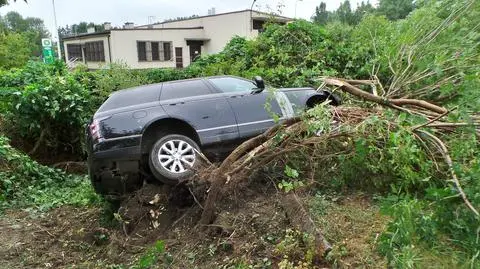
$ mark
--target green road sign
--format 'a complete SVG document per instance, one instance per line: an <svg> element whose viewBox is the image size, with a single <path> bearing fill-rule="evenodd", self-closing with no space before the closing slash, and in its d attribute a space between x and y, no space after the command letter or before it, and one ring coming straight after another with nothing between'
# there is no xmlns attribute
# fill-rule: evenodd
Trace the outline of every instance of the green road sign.
<svg viewBox="0 0 480 269"><path fill-rule="evenodd" d="M44 47L43 50L43 60L44 62L49 64L54 62L54 55L52 47Z"/></svg>
<svg viewBox="0 0 480 269"><path fill-rule="evenodd" d="M43 59L44 63L48 63L49 64L54 62L54 53L52 47L52 43L50 39L42 39L42 43L43 51L42 49L43 55Z"/></svg>

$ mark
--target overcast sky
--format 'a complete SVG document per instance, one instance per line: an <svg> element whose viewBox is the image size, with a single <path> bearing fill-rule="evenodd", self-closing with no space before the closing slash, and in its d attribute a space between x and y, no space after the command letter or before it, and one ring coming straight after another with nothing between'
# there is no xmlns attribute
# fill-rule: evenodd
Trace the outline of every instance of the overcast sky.
<svg viewBox="0 0 480 269"><path fill-rule="evenodd" d="M246 9L250 8L252 0L132 0L55 0L55 4L57 13L57 21L59 26L70 25L81 21L94 22L99 24L107 21L112 23L115 26L121 26L125 22L134 22L136 25L149 23L149 17L154 17L156 21L162 21L166 19L171 18L193 15L207 15L208 9L212 7L216 7L216 14L220 13ZM3 15L10 11L16 11L25 16L39 17L44 20L46 26L50 32L54 31L54 24L52 2L51 0L28 0L28 4L21 0L14 1L10 0L10 4L0 8L0 14ZM253 9L265 11L277 10L278 3L283 3L282 15L289 17L295 17L295 5L296 7L296 17L300 18L309 19L313 13L316 6L323 0L262 0L257 0ZM335 10L340 4L341 0L324 0L327 4L327 10ZM353 8L362 0L350 0ZM373 4L377 1L371 1Z"/></svg>

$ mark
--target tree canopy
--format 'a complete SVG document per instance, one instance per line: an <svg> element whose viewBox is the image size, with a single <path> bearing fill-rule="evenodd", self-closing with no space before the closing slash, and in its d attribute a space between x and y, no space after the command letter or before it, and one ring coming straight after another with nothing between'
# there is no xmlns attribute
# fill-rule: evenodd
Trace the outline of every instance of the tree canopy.
<svg viewBox="0 0 480 269"><path fill-rule="evenodd" d="M391 21L405 18L408 14L414 10L415 6L412 0L379 0L378 8L376 8L367 0L358 4L356 8L353 8L349 0L343 0L336 11L327 11L327 7L326 3L322 1L315 9L313 16L311 18L313 22L323 25L325 25L329 22L339 21L339 22L350 25L355 25L359 23L365 15L369 14L384 15Z"/></svg>
<svg viewBox="0 0 480 269"><path fill-rule="evenodd" d="M0 38L2 46L0 48L0 58L2 59L0 67L6 67L6 68L24 65L29 58L33 56L41 56L41 39L49 37L50 35L46 28L42 19L33 17L23 17L18 13L12 11L3 16L0 16Z"/></svg>

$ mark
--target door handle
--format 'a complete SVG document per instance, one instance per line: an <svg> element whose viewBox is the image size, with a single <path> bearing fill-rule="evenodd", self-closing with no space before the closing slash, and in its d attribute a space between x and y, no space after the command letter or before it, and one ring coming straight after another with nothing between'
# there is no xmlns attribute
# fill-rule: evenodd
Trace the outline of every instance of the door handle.
<svg viewBox="0 0 480 269"><path fill-rule="evenodd" d="M174 106L178 104L185 104L185 102L180 102L176 103L171 103L168 105L173 106Z"/></svg>
<svg viewBox="0 0 480 269"><path fill-rule="evenodd" d="M230 98L238 98L236 97L240 98L244 96L245 95L232 95L234 96L230 96Z"/></svg>

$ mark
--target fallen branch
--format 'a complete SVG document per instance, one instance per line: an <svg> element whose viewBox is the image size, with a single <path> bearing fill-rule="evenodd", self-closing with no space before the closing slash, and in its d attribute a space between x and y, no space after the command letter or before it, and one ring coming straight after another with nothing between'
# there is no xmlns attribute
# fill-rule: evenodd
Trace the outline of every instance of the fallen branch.
<svg viewBox="0 0 480 269"><path fill-rule="evenodd" d="M282 205L290 222L294 228L302 232L304 232L314 237L315 250L315 254L320 258L325 256L332 248L330 244L325 238L322 233L303 206L295 193L291 193L284 196L282 200Z"/></svg>
<svg viewBox="0 0 480 269"><path fill-rule="evenodd" d="M394 106L402 106L407 105L419 107L441 114L447 112L445 108L432 104L422 100L410 99L390 99L383 97L377 96L373 94L366 92L352 85L345 80L329 78L324 78L324 82L328 85L331 85L339 87L343 90L351 94L361 98L365 100L377 103L383 105L394 108L397 108Z"/></svg>
<svg viewBox="0 0 480 269"><path fill-rule="evenodd" d="M441 151L443 157L449 168L452 177L452 181L453 181L457 190L461 196L467 206L477 217L480 215L478 211L476 210L467 197L461 186L461 185L455 172L453 166L453 162L448 152L448 150L444 143L437 137L434 135L428 132L421 130L417 131L427 136L433 140L433 141Z"/></svg>
<svg viewBox="0 0 480 269"><path fill-rule="evenodd" d="M413 127L412 130L412 131L416 131L414 130L424 127L433 123L434 122L439 120L448 114L452 111L455 109L453 109L448 111L444 113L443 113L432 119L423 124L418 125Z"/></svg>

